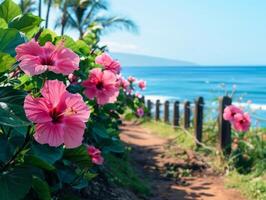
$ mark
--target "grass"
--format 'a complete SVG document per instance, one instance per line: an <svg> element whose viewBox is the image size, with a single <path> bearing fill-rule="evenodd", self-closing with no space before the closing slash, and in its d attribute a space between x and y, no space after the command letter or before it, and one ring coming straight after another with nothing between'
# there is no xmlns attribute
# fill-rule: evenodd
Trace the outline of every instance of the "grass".
<svg viewBox="0 0 266 200"><path fill-rule="evenodd" d="M194 149L196 145L195 144L194 140L183 132L183 130L179 128L174 129L171 125L160 121L155 121L149 120L151 121L147 121L143 122L141 126L146 129L147 129L152 132L151 133L159 136L165 138L175 140L181 148L188 149Z"/></svg>
<svg viewBox="0 0 266 200"><path fill-rule="evenodd" d="M230 188L235 188L241 191L241 193L251 200L265 200L266 198L266 173L263 174L259 176L256 176L256 175L252 173L245 175L239 174L239 173L235 171L231 171L227 177L226 178L226 186Z"/></svg>

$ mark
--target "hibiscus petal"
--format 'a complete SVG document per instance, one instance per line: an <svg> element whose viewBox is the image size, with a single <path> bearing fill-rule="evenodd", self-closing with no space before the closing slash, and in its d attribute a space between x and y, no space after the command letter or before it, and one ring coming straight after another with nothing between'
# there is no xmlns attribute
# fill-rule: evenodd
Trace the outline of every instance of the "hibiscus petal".
<svg viewBox="0 0 266 200"><path fill-rule="evenodd" d="M82 143L85 127L85 123L78 119L74 117L69 116L64 118L64 143L67 149L68 148L75 148L81 145Z"/></svg>
<svg viewBox="0 0 266 200"><path fill-rule="evenodd" d="M84 90L84 94L90 99L93 100L94 98L97 94L97 89L94 87L89 87Z"/></svg>
<svg viewBox="0 0 266 200"><path fill-rule="evenodd" d="M32 56L38 56L43 54L43 49L34 39L26 43L20 45L16 47L16 55L17 53L16 58L17 60L21 60L23 56L29 55Z"/></svg>
<svg viewBox="0 0 266 200"><path fill-rule="evenodd" d="M117 79L116 75L112 72L108 70L104 70L106 71L103 71L103 74L102 79L103 83L107 85L112 84L116 84L117 80Z"/></svg>
<svg viewBox="0 0 266 200"><path fill-rule="evenodd" d="M27 95L24 102L24 108L26 115L28 119L35 123L41 123L48 122L52 120L49 114L49 102L43 98L33 98L32 96L28 95Z"/></svg>
<svg viewBox="0 0 266 200"><path fill-rule="evenodd" d="M79 56L69 49L65 48L58 47L58 48L53 54L53 59L55 63L54 65L49 67L49 71L50 70L56 73L61 73L65 75L68 75L72 73L76 70L79 69L79 63L80 61Z"/></svg>
<svg viewBox="0 0 266 200"><path fill-rule="evenodd" d="M63 144L64 140L64 132L63 125L59 123L59 124L54 123L50 122L46 122L48 123L37 124L36 127L36 132L34 135L35 140L39 143L42 144L47 144L54 147L57 147Z"/></svg>
<svg viewBox="0 0 266 200"><path fill-rule="evenodd" d="M71 113L71 116L74 116L84 122L87 122L90 115L90 112L88 107L84 102L82 96L79 94L71 94L66 98L65 102L69 110L69 107L73 113L75 114Z"/></svg>
<svg viewBox="0 0 266 200"><path fill-rule="evenodd" d="M46 71L47 70L47 66L43 65L40 64L40 58L35 56L22 56L23 60L21 61L19 65L22 70L28 75L32 75L31 76L40 74Z"/></svg>
<svg viewBox="0 0 266 200"><path fill-rule="evenodd" d="M108 54L104 53L100 55L95 58L95 63L98 64L99 64L105 67L110 65L113 61L113 59Z"/></svg>
<svg viewBox="0 0 266 200"><path fill-rule="evenodd" d="M63 96L68 95L68 92L66 91L66 87L63 82L56 80L49 80L45 82L44 86L41 90L41 94L50 101L53 105L55 107L60 103L61 99L63 100L65 98L62 98Z"/></svg>

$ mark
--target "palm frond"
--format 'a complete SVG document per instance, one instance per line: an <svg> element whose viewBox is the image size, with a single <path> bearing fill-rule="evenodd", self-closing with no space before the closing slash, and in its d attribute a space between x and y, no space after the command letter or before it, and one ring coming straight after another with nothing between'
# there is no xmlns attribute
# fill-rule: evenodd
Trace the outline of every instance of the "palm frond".
<svg viewBox="0 0 266 200"><path fill-rule="evenodd" d="M87 15L83 17L83 20L81 25L83 26L87 26L91 23L98 13L102 10L107 10L109 6L108 2L104 0L93 0L90 6L88 7L87 8Z"/></svg>
<svg viewBox="0 0 266 200"><path fill-rule="evenodd" d="M114 29L126 30L134 33L138 33L138 26L131 20L127 18L120 17L114 16L110 16L112 17L99 17L94 20L96 23L101 24L101 26L104 28L101 30L105 31L116 30Z"/></svg>

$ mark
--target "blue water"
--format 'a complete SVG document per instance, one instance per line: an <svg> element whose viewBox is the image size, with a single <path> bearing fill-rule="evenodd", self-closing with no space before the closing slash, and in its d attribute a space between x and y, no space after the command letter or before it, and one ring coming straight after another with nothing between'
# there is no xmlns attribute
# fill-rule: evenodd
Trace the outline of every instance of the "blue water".
<svg viewBox="0 0 266 200"><path fill-rule="evenodd" d="M250 99L252 102L252 108L257 109L256 114L261 118L266 118L266 67L124 67L122 72L125 77L132 75L139 79L143 79L147 81L147 89L142 93L152 99L160 98L158 99L171 99L169 100L177 99L181 101L185 100L185 99L193 101L197 96L203 96L206 102L212 102L219 96L223 96L227 91L230 95L234 87L236 88L236 92L234 96L234 101L244 104Z"/></svg>

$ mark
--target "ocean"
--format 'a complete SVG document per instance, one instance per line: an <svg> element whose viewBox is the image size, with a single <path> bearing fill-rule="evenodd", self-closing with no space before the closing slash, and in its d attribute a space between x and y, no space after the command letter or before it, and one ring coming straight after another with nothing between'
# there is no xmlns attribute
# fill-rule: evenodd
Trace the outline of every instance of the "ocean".
<svg viewBox="0 0 266 200"><path fill-rule="evenodd" d="M254 123L259 123L260 126L266 126L266 67L205 67L200 66L196 67L124 67L122 70L122 75L126 77L132 75L139 79L147 80L147 89L141 93L148 99L154 100L159 99L162 101L169 100L171 101L178 100L182 102L186 100L194 101L198 96L204 97L206 107L217 107L217 97L222 96L226 94L230 94L234 91L233 99L234 103L241 105L252 114Z"/></svg>

